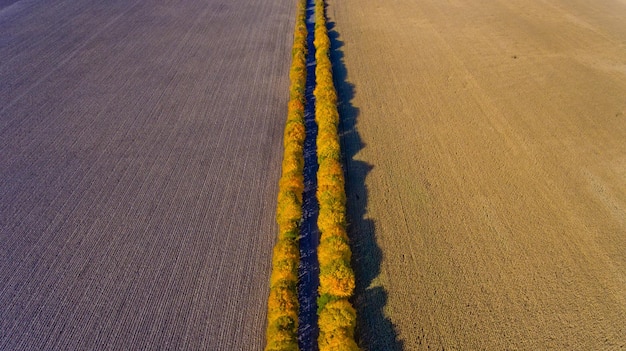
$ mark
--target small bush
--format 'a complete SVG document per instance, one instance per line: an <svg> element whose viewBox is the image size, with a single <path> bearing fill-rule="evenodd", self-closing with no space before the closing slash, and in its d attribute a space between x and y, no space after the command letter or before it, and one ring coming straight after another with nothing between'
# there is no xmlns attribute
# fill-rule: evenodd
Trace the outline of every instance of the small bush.
<svg viewBox="0 0 626 351"><path fill-rule="evenodd" d="M318 247L319 255L318 253L319 266L327 266L332 262L336 260L342 260L350 263L351 255L351 251L348 242L347 238L339 236L326 236L326 238L320 242Z"/></svg>
<svg viewBox="0 0 626 351"><path fill-rule="evenodd" d="M319 293L345 298L351 297L355 287L355 280L354 273L349 262L342 259L336 259L325 265L320 267L320 288Z"/></svg>
<svg viewBox="0 0 626 351"><path fill-rule="evenodd" d="M334 330L341 329L354 330L356 323L356 311L347 300L336 300L334 301L329 301L319 313L319 328L325 332L330 332Z"/></svg>

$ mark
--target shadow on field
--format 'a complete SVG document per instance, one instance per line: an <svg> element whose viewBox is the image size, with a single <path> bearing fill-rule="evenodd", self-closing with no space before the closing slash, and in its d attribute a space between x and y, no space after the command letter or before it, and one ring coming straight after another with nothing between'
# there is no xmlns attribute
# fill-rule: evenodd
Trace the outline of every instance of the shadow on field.
<svg viewBox="0 0 626 351"><path fill-rule="evenodd" d="M346 168L346 183L348 231L352 244L352 262L356 277L356 289L353 302L357 312L357 323L356 336L359 346L365 350L374 351L394 351L403 349L403 344L398 338L392 322L384 314L383 309L387 301L387 293L383 286L370 287L374 279L379 275L382 257L382 253L376 242L374 221L366 218L368 196L365 181L367 174L373 169L373 165L354 159L355 155L364 147L356 128L359 111L351 103L355 90L354 86L347 81L347 72L343 59L344 55L341 49L343 42L339 40L339 34L335 29L335 23L328 21L328 32L331 42L331 59L333 67L334 82L338 93L338 107L340 118L340 135Z"/></svg>

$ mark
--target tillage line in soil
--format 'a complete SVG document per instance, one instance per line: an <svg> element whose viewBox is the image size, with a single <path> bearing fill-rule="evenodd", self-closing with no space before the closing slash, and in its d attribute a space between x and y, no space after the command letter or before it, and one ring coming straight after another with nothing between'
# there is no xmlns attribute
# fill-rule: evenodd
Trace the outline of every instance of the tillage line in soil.
<svg viewBox="0 0 626 351"><path fill-rule="evenodd" d="M319 280L319 268L317 256L317 248L319 240L319 234L317 223L319 208L318 201L316 197L318 164L316 152L317 126L315 119L315 104L314 91L316 78L315 73L316 69L314 39L315 15L314 1L307 0L306 8L307 44L308 51L306 60L307 68L305 95L305 126L306 134L304 144L304 183L302 220L299 243L300 253L300 263L298 271L298 298L300 307L299 312L298 343L301 350L318 350L317 339L318 332L317 321L317 291Z"/></svg>

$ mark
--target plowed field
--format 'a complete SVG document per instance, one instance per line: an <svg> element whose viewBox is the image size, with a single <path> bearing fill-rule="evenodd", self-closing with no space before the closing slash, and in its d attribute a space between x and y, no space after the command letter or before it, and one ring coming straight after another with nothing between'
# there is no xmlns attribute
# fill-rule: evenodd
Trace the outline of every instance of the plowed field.
<svg viewBox="0 0 626 351"><path fill-rule="evenodd" d="M275 208L288 95L288 73L296 2L290 1L164 1L23 0L0 2L0 350L260 350L264 344L271 252L276 237Z"/></svg>
<svg viewBox="0 0 626 351"><path fill-rule="evenodd" d="M344 129L344 145L347 155L347 192L358 284L356 298L360 344L369 350L419 349L497 350L514 349L613 350L626 347L626 123L626 3L613 0L587 1L500 1L330 0L328 14L334 25L334 56Z"/></svg>

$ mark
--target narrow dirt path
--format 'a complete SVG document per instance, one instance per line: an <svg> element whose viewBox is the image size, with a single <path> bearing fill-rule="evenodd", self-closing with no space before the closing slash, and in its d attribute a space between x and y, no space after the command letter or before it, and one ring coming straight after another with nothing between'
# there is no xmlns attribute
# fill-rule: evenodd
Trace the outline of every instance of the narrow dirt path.
<svg viewBox="0 0 626 351"><path fill-rule="evenodd" d="M306 5L307 49L307 74L305 95L306 99L305 110L305 120L306 136L304 144L304 174L303 213L300 242L300 261L298 291L300 304L299 327L299 345L301 350L317 351L317 338L318 334L317 319L317 290L319 282L319 267L317 257L317 248L319 241L319 231L317 225L319 206L316 196L317 186L317 173L318 169L316 141L318 128L315 119L315 98L313 93L315 86L315 49L314 45L315 11L313 0L308 0Z"/></svg>

